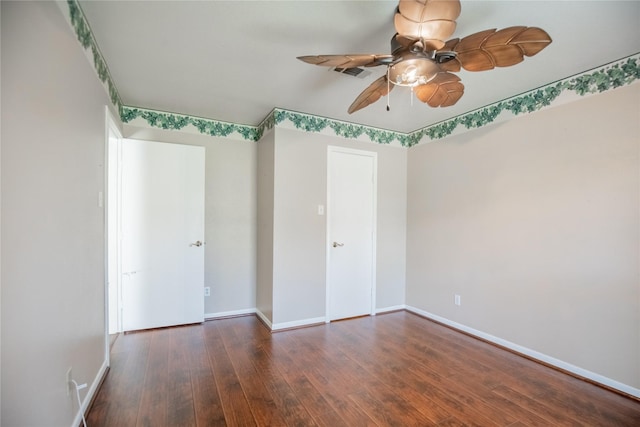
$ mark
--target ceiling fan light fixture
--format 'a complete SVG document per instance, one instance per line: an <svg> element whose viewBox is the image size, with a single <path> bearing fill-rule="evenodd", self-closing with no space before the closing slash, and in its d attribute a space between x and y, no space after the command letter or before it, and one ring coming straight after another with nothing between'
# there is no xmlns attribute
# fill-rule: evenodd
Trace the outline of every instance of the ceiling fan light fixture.
<svg viewBox="0 0 640 427"><path fill-rule="evenodd" d="M408 55L401 61L388 67L388 78L391 83L398 86L410 87L425 84L434 78L440 70L437 64L431 59L421 55Z"/></svg>
<svg viewBox="0 0 640 427"><path fill-rule="evenodd" d="M302 56L297 58L310 64L344 68L386 66L386 74L378 78L359 94L348 110L349 115L371 104L388 95L394 86L408 87L416 98L432 107L448 107L454 105L464 93L464 87L456 73L463 69L470 71L482 71L515 65L523 60L525 56L534 56L552 42L551 37L543 30L537 27L513 26L499 30L493 29L478 32L462 38L447 39L453 34L461 8L459 0L399 0L394 17L395 34L390 40L391 54L356 54ZM389 100L387 96L387 109Z"/></svg>

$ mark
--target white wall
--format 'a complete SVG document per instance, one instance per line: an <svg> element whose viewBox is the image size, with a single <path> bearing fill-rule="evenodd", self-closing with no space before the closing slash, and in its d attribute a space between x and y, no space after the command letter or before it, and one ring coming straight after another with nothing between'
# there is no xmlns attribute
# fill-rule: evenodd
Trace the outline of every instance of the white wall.
<svg viewBox="0 0 640 427"><path fill-rule="evenodd" d="M257 145L253 142L216 137L199 134L125 125L122 129L126 138L204 146L206 151L205 177L205 286L211 287L211 297L205 297L205 316L211 316L250 311L256 307L256 228L257 216L256 199Z"/></svg>
<svg viewBox="0 0 640 427"><path fill-rule="evenodd" d="M406 177L407 151L403 148L350 140L319 134L308 133L284 128L275 128L274 212L273 251L273 324L289 324L309 319L325 318L326 300L326 216L317 215L318 205L326 205L327 187L327 145L334 145L378 152L378 182L377 265L376 304L378 309L402 306L404 302L406 234Z"/></svg>
<svg viewBox="0 0 640 427"><path fill-rule="evenodd" d="M1 2L2 148L1 182L2 276L1 320L2 336L2 426L70 426L77 412L77 403L67 396L66 371L72 366L74 378L80 383L93 384L105 362L104 212L98 205L98 193L104 190L105 106L109 101L91 65L83 53L57 5L52 2Z"/></svg>
<svg viewBox="0 0 640 427"><path fill-rule="evenodd" d="M508 341L632 387L640 388L640 119L640 84L629 86L460 135L412 148L409 153L408 196L407 305ZM461 306L454 306L455 293L461 294Z"/></svg>

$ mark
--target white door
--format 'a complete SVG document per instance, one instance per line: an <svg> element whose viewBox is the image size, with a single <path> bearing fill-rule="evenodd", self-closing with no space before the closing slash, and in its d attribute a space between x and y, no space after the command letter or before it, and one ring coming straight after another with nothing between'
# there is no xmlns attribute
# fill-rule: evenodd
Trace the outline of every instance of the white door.
<svg viewBox="0 0 640 427"><path fill-rule="evenodd" d="M329 146L328 157L328 200L327 219L328 223L327 296L327 321L374 313L375 269L376 174L377 166L377 153Z"/></svg>
<svg viewBox="0 0 640 427"><path fill-rule="evenodd" d="M160 143L125 139L122 143L122 257L123 330L134 330L202 322L204 318L204 174L205 147Z"/></svg>

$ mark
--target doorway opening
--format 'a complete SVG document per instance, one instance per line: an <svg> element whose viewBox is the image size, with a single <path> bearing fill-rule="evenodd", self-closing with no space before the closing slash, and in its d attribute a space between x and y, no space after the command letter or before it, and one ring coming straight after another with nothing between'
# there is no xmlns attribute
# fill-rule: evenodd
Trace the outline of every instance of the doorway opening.
<svg viewBox="0 0 640 427"><path fill-rule="evenodd" d="M122 135L109 108L105 107L106 112L105 125L105 148L106 166L105 170L106 190L105 217L106 252L105 275L106 282L105 299L106 303L105 312L106 338L105 349L107 361L109 359L110 349L118 335L122 332L122 320L120 258L121 249L119 239L119 235L121 212L120 198L121 180L121 147Z"/></svg>
<svg viewBox="0 0 640 427"><path fill-rule="evenodd" d="M202 322L204 318L204 187L205 147L135 140L123 138L113 117L107 112L106 129L106 249L106 310L106 351L108 355L112 344L119 334L128 331Z"/></svg>

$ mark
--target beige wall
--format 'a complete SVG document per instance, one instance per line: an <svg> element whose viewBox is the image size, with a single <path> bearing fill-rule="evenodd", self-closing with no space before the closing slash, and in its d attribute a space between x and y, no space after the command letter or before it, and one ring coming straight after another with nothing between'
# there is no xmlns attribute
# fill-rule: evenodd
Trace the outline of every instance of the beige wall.
<svg viewBox="0 0 640 427"><path fill-rule="evenodd" d="M325 316L325 236L325 216L317 216L317 205L326 205L326 154L328 145L345 146L378 152L378 231L376 304L378 309L402 307L404 303L406 232L406 181L407 151L402 148L369 143L348 141L340 138L279 128L268 132L258 144L190 133L123 125L124 136L128 138L206 146L206 220L205 285L211 286L212 296L205 299L205 312L209 314L228 313L256 308L273 324L295 323Z"/></svg>
<svg viewBox="0 0 640 427"><path fill-rule="evenodd" d="M326 291L326 216L317 215L318 205L326 205L327 187L327 146L332 145L378 152L377 272L376 295L376 305L379 310L404 305L406 230L406 172L407 152L404 148L346 140L341 138L282 128L276 128L275 133L273 284L274 324L285 324L311 319L324 318L326 307L325 299Z"/></svg>
<svg viewBox="0 0 640 427"><path fill-rule="evenodd" d="M3 2L1 6L2 94L1 102L2 120L2 192L2 311L2 426L70 426L77 412L77 402L67 395L66 372L71 366L75 380L93 387L105 360L104 214L98 203L98 193L104 190L105 136L105 106L110 102L91 65L80 49L59 8L52 2Z"/></svg>
<svg viewBox="0 0 640 427"><path fill-rule="evenodd" d="M259 141L258 146L257 199L257 265L256 296L256 308L261 315L265 316L269 322L273 323L273 258L274 224L274 132L270 131Z"/></svg>
<svg viewBox="0 0 640 427"><path fill-rule="evenodd" d="M636 84L595 96L410 149L408 183L407 305L514 343L635 388L640 388L640 186L639 182L640 114L640 84ZM461 306L454 306L454 294L461 295Z"/></svg>
<svg viewBox="0 0 640 427"><path fill-rule="evenodd" d="M339 145L378 152L377 309L409 305L559 359L636 388L640 387L640 270L639 83L634 85L408 150L281 128L269 133L260 144L189 134L124 126L126 137L206 146L206 188L206 283L213 289L204 311L211 313L260 309L276 324L324 316L324 217L317 216L317 204L326 204L326 145ZM72 366L75 380L93 385L104 363L104 211L97 205L98 193L104 190L104 106L110 102L57 6L50 2L1 2L2 83L1 234L1 425L70 425L78 407L66 394L65 373ZM462 295L462 306L453 306L453 293ZM273 251L260 259L264 241Z"/></svg>
<svg viewBox="0 0 640 427"><path fill-rule="evenodd" d="M211 287L211 297L205 297L205 314L210 316L240 312L254 309L256 305L256 192L257 146L253 142L208 136L199 134L158 129L141 128L125 125L122 130L125 138L204 146L206 152L205 171L205 286Z"/></svg>

